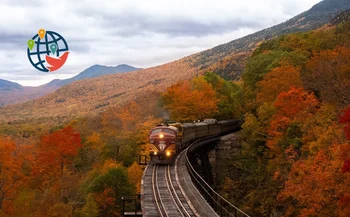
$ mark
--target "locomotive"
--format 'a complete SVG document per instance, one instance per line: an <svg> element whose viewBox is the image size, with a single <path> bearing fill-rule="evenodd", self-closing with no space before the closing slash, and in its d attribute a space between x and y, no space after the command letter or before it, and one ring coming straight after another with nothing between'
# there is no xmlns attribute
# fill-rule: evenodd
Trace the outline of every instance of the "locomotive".
<svg viewBox="0 0 350 217"><path fill-rule="evenodd" d="M217 121L214 119L207 119L202 122L188 123L167 122L165 125L163 124L156 127L151 130L149 134L149 153L152 163L159 164L172 164L178 153L185 148L193 141L200 138L217 135L229 132L240 128L240 120L231 120Z"/></svg>

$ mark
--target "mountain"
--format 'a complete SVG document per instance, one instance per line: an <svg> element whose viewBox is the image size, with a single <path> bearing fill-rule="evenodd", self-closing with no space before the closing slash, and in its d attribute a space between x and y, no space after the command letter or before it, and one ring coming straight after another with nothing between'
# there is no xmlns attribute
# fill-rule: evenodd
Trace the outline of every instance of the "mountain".
<svg viewBox="0 0 350 217"><path fill-rule="evenodd" d="M287 21L269 28L265 29L244 37L215 47L211 49L193 55L192 61L189 64L193 67L199 67L203 71L213 71L218 74L227 79L239 79L244 67L244 63L242 63L262 41L264 41L275 38L278 36L295 32L303 32L316 29L331 21L331 18L344 11L350 9L350 0L324 0L313 6L313 7L309 10L298 15L292 18Z"/></svg>
<svg viewBox="0 0 350 217"><path fill-rule="evenodd" d="M2 92L9 91L18 90L22 90L23 88L20 84L5 80L1 79L0 80L0 91Z"/></svg>
<svg viewBox="0 0 350 217"><path fill-rule="evenodd" d="M54 91L63 86L79 80L98 77L103 75L128 72L139 70L141 68L137 68L124 64L113 67L113 66L94 65L86 69L77 75L71 78L62 80L56 79L44 85L37 87L30 87L22 86L16 83L0 79L0 106L19 103L38 98L42 96L46 95Z"/></svg>
<svg viewBox="0 0 350 217"><path fill-rule="evenodd" d="M40 121L40 123L48 121L60 123L79 116L90 116L101 112L109 106L120 106L129 101L139 97L146 97L151 91L163 91L167 87L181 80L189 79L208 70L213 71L228 79L239 79L243 71L246 60L255 48L264 41L286 33L305 31L316 29L329 23L332 17L341 12L350 8L350 0L324 0L314 6L309 10L283 23L247 36L213 48L163 65L127 73L122 73L100 76L95 78L79 80L64 86L52 93L44 97L21 104L0 107L0 121L22 122L27 121Z"/></svg>
<svg viewBox="0 0 350 217"><path fill-rule="evenodd" d="M137 68L124 64L119 65L114 67L112 66L94 65L86 69L77 75L71 78L62 80L58 79L56 79L43 86L59 87L73 82L76 81L88 78L92 78L104 75L117 73L121 73L135 71L140 69L142 68Z"/></svg>
<svg viewBox="0 0 350 217"><path fill-rule="evenodd" d="M333 25L337 25L345 22L349 22L350 20L350 10L346 10L339 14L331 20L331 24Z"/></svg>

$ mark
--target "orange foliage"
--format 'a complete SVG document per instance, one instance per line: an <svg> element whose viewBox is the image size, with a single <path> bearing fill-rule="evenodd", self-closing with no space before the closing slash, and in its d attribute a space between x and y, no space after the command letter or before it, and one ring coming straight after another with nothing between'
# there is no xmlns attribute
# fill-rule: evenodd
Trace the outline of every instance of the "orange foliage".
<svg viewBox="0 0 350 217"><path fill-rule="evenodd" d="M172 119L177 120L191 120L202 119L206 117L210 117L217 112L217 100L215 94L215 92L210 84L207 83L203 77L197 77L191 82L185 81L181 83L176 84L167 89L167 90L163 95L163 99L165 104L165 108L169 110Z"/></svg>
<svg viewBox="0 0 350 217"><path fill-rule="evenodd" d="M350 190L350 174L344 174L340 172L344 160L350 157L350 146L347 144L334 144L327 148L319 151L315 156L311 156L307 159L296 162L292 167L291 171L288 176L288 179L285 183L285 187L278 196L278 200L284 201L291 197L299 202L295 205L301 208L299 216L346 216L346 207L337 207L332 205L337 203L340 197L342 196ZM295 213L290 212L290 215L295 216ZM294 210L291 206L288 210Z"/></svg>
<svg viewBox="0 0 350 217"><path fill-rule="evenodd" d="M279 94L276 101L274 105L276 108L276 112L269 126L268 134L272 138L268 140L267 145L269 148L273 150L291 122L301 122L311 115L317 111L319 103L313 94L309 94L301 88L296 88L292 87L288 92L283 92Z"/></svg>
<svg viewBox="0 0 350 217"><path fill-rule="evenodd" d="M288 91L292 87L301 87L302 85L300 77L300 70L292 66L288 65L287 66L283 66L275 68L265 76L263 80L258 82L257 86L259 89L256 99L259 104L266 102L273 102L276 98L278 94L284 91Z"/></svg>
<svg viewBox="0 0 350 217"><path fill-rule="evenodd" d="M305 92L302 88L296 88L292 87L288 92L282 92L277 98L277 100L275 104L274 104L277 110L276 115L276 117L292 117L296 119L297 120L301 120L305 119L305 115L314 113L315 112L317 108L319 103L313 93L308 94L310 93Z"/></svg>
<svg viewBox="0 0 350 217"><path fill-rule="evenodd" d="M38 147L38 155L36 161L35 174L41 175L44 187L48 187L57 181L57 178L62 178L64 171L68 169L67 167L72 161L72 157L77 155L79 150L82 146L81 141L80 134L70 127L66 127L61 130L59 130L51 134L42 137L41 141Z"/></svg>
<svg viewBox="0 0 350 217"><path fill-rule="evenodd" d="M12 206L11 201L17 192L18 188L22 183L23 176L21 169L22 163L16 155L17 150L16 146L12 140L8 138L4 138L0 137L0 210L4 208L5 212L11 211Z"/></svg>
<svg viewBox="0 0 350 217"><path fill-rule="evenodd" d="M136 126L137 117L139 117L141 112L141 108L137 103L133 101L126 107L122 108L120 112L117 115L116 113L116 118L118 118L121 122L123 130L130 131L134 130L135 124Z"/></svg>
<svg viewBox="0 0 350 217"><path fill-rule="evenodd" d="M100 209L101 216L119 216L120 213L119 212L115 207L115 203L116 199L114 196L115 194L111 188L107 188L101 193L99 193L95 195L95 200L98 205L99 205Z"/></svg>

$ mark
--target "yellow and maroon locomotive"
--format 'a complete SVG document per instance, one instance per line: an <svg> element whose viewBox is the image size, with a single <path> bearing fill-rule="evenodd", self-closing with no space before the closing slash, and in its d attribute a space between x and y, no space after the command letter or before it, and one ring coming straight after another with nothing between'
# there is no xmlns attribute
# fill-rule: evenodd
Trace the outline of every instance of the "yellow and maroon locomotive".
<svg viewBox="0 0 350 217"><path fill-rule="evenodd" d="M207 119L202 122L186 123L169 122L166 124L160 125L154 128L150 131L149 142L149 153L151 158L151 162L158 164L172 164L176 156L179 152L185 148L193 141L204 137L217 135L229 132L240 128L240 120L230 120L218 121L214 119Z"/></svg>
<svg viewBox="0 0 350 217"><path fill-rule="evenodd" d="M179 141L177 140L179 139L178 135L179 131L176 127L167 125L165 127L163 124L152 129L150 132L149 140L150 144L150 153L151 161L155 163L160 163L171 164L173 160L177 153L177 149Z"/></svg>

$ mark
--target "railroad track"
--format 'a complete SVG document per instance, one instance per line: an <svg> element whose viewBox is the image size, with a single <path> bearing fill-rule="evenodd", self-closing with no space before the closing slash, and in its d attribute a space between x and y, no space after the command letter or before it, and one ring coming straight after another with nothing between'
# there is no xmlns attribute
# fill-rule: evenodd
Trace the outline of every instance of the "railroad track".
<svg viewBox="0 0 350 217"><path fill-rule="evenodd" d="M148 170L150 170L152 175L151 181L153 200L155 204L156 212L153 213L153 215L147 215L149 216L172 217L196 217L186 200L182 191L179 185L175 170L176 166L162 165L149 165Z"/></svg>
<svg viewBox="0 0 350 217"><path fill-rule="evenodd" d="M175 166L163 165L156 165L148 164L144 172L141 182L141 201L142 213L144 217L205 217L234 216L250 217L248 215L225 199L212 189L192 167L189 162L187 151L193 151L206 142L212 142L218 138L212 137L201 140L199 144L194 143L188 148L181 152L175 161ZM211 207L207 200L213 201L215 206ZM198 188L205 193L201 194ZM197 185L193 184L194 179Z"/></svg>

